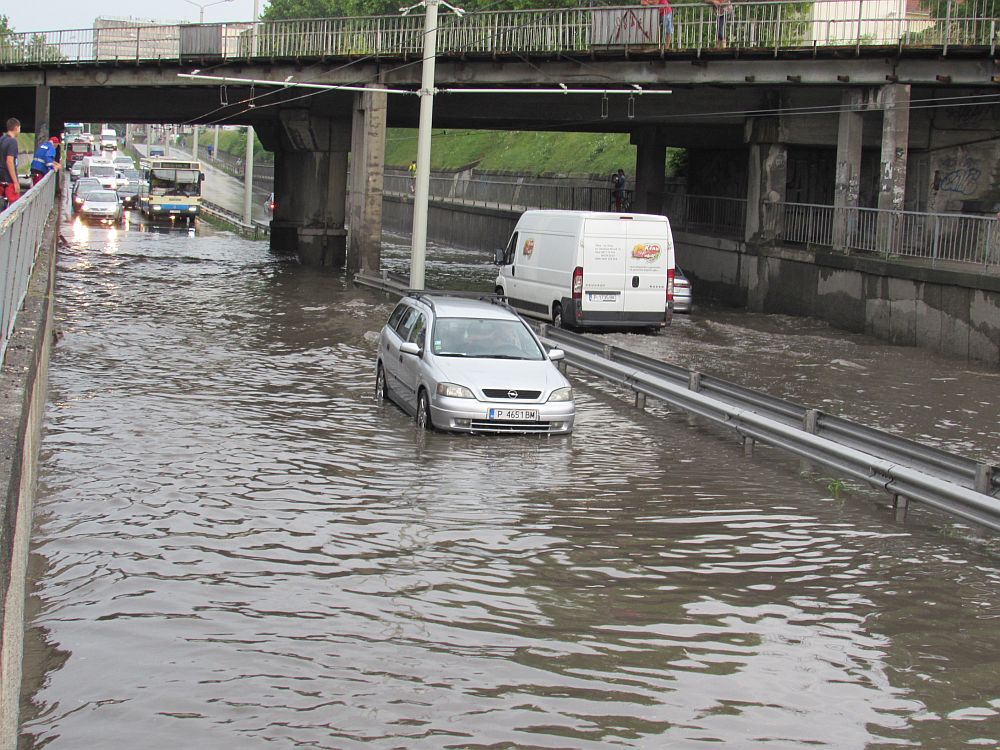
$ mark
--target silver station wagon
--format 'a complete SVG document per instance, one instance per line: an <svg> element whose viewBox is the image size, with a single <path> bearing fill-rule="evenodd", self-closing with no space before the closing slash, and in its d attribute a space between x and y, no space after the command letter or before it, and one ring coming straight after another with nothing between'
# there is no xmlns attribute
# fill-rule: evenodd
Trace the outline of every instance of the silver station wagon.
<svg viewBox="0 0 1000 750"><path fill-rule="evenodd" d="M531 328L508 306L496 298L474 299L441 295L413 294L400 301L380 334L376 367L376 399L389 398L415 417L419 427L465 432L565 434L571 432L576 414L571 385L553 363L564 356L560 349L547 352Z"/></svg>

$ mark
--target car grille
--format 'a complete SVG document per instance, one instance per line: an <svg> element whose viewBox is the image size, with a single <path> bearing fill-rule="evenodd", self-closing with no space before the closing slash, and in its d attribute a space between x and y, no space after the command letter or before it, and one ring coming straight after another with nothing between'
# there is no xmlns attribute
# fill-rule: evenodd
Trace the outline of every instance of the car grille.
<svg viewBox="0 0 1000 750"><path fill-rule="evenodd" d="M475 431L499 433L546 433L550 431L550 423L546 421L502 421L480 420L471 420L470 426L471 430Z"/></svg>
<svg viewBox="0 0 1000 750"><path fill-rule="evenodd" d="M500 399L505 399L528 400L536 399L541 395L541 391L534 390L498 389L483 389L483 393L487 398ZM511 394L517 394L512 396Z"/></svg>

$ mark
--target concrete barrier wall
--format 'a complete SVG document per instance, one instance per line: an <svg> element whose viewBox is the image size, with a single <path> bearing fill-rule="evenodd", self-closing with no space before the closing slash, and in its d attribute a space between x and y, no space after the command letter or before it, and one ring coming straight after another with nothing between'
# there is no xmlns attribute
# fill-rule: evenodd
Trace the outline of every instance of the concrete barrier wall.
<svg viewBox="0 0 1000 750"><path fill-rule="evenodd" d="M459 205L430 201L428 211L427 234L428 240L460 248L493 250L505 246L519 217L520 212ZM412 228L412 200L393 196L385 196L383 203L383 227L391 231L409 234Z"/></svg>

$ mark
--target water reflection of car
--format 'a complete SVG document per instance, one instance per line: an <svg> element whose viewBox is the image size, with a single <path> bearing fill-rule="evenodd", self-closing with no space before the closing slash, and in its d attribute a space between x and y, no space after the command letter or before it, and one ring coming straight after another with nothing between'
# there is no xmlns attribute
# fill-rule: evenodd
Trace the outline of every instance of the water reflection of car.
<svg viewBox="0 0 1000 750"><path fill-rule="evenodd" d="M674 311L680 313L690 313L692 310L693 299L692 286L680 267L675 267L673 300L674 298Z"/></svg>
<svg viewBox="0 0 1000 750"><path fill-rule="evenodd" d="M87 220L118 224L124 220L124 211L121 199L115 191L105 190L98 190L87 193L79 210L79 214L83 219Z"/></svg>
<svg viewBox="0 0 1000 750"><path fill-rule="evenodd" d="M389 398L415 417L418 426L427 429L437 428L450 431L502 433L571 433L575 417L575 404L571 385L553 363L563 357L561 350L546 351L537 336L516 312L498 300L414 294L403 299L392 313L380 336L376 368L376 399Z"/></svg>
<svg viewBox="0 0 1000 750"><path fill-rule="evenodd" d="M100 180L96 178L82 177L77 180L73 186L72 195L71 199L73 212L77 213L82 205L85 197L90 192L100 190L103 188Z"/></svg>

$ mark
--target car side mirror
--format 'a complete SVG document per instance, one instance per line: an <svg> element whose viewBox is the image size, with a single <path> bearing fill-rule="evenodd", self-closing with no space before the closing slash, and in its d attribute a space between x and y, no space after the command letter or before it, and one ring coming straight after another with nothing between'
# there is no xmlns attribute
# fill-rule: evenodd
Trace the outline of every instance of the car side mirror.
<svg viewBox="0 0 1000 750"><path fill-rule="evenodd" d="M400 347L400 353L418 356L421 354L421 349L417 343L413 342L403 342Z"/></svg>
<svg viewBox="0 0 1000 750"><path fill-rule="evenodd" d="M551 349L548 353L548 357L550 361L556 361L563 360L565 356L565 352L560 349Z"/></svg>
<svg viewBox="0 0 1000 750"><path fill-rule="evenodd" d="M494 257L494 265L505 265L505 249L496 249Z"/></svg>

